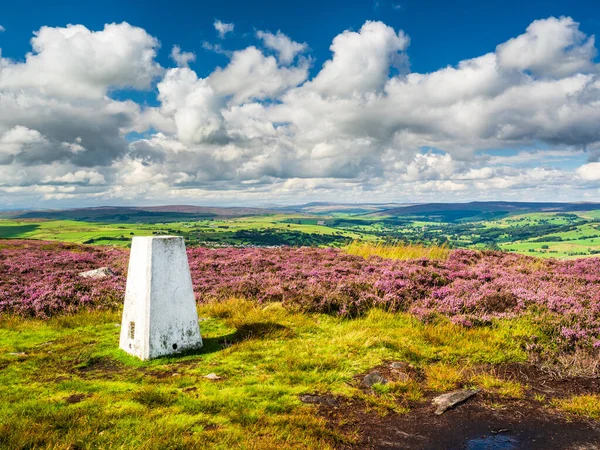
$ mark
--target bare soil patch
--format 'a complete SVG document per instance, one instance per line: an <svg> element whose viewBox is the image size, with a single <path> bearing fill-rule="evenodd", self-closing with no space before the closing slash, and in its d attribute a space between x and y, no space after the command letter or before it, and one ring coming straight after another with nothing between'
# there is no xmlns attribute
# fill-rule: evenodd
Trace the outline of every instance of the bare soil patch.
<svg viewBox="0 0 600 450"><path fill-rule="evenodd" d="M501 450L553 450L600 450L600 422L569 416L548 406L549 401L540 401L540 394L550 398L559 398L583 394L598 394L600 390L600 380L583 378L557 379L533 366L516 364L495 367L495 376L520 382L528 386L522 399L509 399L483 391L440 416L434 414L435 407L430 402L438 393L427 392L424 401L412 405L408 414L389 413L383 417L360 400L338 398L319 401L312 397L310 403L317 405L320 414L326 418L332 427L358 435L358 441L353 445L341 444L339 449L382 449L440 450L453 449L482 450L486 449ZM374 369L384 376L393 375L387 364Z"/></svg>
<svg viewBox="0 0 600 450"><path fill-rule="evenodd" d="M108 376L121 373L125 367L122 363L109 358L93 358L81 365L77 366L72 371L80 375L85 374L100 374L105 377Z"/></svg>

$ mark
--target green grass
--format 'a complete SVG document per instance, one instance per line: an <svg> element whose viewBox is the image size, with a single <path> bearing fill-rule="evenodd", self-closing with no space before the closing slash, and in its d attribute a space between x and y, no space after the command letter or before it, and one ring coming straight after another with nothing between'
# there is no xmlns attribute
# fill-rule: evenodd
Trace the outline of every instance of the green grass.
<svg viewBox="0 0 600 450"><path fill-rule="evenodd" d="M157 228L150 225L118 224L90 223L86 222L62 220L56 221L36 221L0 220L0 238L15 238L26 239L55 240L64 242L83 243L88 240L103 237L108 237L101 243L125 247L130 242L109 238L132 237L131 233L141 236L150 235Z"/></svg>
<svg viewBox="0 0 600 450"><path fill-rule="evenodd" d="M600 395L577 395L564 399L556 399L551 402L552 406L558 409L574 415L597 420L600 420Z"/></svg>
<svg viewBox="0 0 600 450"><path fill-rule="evenodd" d="M515 381L501 379L493 374L490 373L476 374L471 380L472 383L488 392L498 394L503 397L512 398L524 398L524 386Z"/></svg>
<svg viewBox="0 0 600 450"><path fill-rule="evenodd" d="M11 317L0 318L0 383L2 390L0 409L0 448L129 448L152 449L179 448L327 449L353 438L331 430L315 412L314 406L302 404L298 396L308 393L323 393L364 399L383 413L390 410L406 413L409 401L419 401L427 389L444 389L461 382L464 366L526 360L521 343L531 335L544 336L528 318L500 321L490 327L467 329L441 319L426 324L407 314L394 314L374 310L364 317L351 320L322 315L309 315L291 312L276 304L264 307L242 300L232 301L201 306L199 311L205 348L197 354L142 362L118 350L120 314L108 312L84 313L44 321ZM354 377L380 364L386 360L404 360L420 368L428 375L424 385L399 383L367 395L358 389ZM214 382L203 377L214 372L224 379ZM221 345L225 339L235 343L229 347Z"/></svg>

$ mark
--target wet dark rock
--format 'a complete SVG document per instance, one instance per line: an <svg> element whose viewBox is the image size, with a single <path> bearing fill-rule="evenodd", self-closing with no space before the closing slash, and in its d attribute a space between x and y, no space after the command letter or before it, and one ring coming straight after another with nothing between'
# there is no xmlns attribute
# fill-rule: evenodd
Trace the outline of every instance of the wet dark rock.
<svg viewBox="0 0 600 450"><path fill-rule="evenodd" d="M437 408L434 414L440 415L449 409L459 404L464 402L478 393L479 389L470 390L469 388L464 390L457 390L446 393L436 397L432 400L432 404L438 407Z"/></svg>

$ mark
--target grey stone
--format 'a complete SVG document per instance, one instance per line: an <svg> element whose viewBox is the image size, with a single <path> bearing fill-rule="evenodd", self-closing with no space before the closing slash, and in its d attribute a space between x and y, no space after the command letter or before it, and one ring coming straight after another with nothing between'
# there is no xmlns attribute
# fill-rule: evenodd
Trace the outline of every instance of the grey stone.
<svg viewBox="0 0 600 450"><path fill-rule="evenodd" d="M410 364L403 362L393 362L390 364L390 368L393 369L397 370L401 370L405 371L411 367Z"/></svg>
<svg viewBox="0 0 600 450"><path fill-rule="evenodd" d="M457 390L446 393L436 397L432 400L432 404L438 407L437 408L434 414L440 415L449 409L463 402L477 394L479 391L479 389L470 390L466 389L464 390Z"/></svg>
<svg viewBox="0 0 600 450"><path fill-rule="evenodd" d="M321 404L329 406L337 406L338 402L335 398L328 396L324 396L307 394L300 396L300 400L304 403L311 404Z"/></svg>
<svg viewBox="0 0 600 450"><path fill-rule="evenodd" d="M222 379L223 378L214 373L211 373L203 377L205 378L213 381Z"/></svg>
<svg viewBox="0 0 600 450"><path fill-rule="evenodd" d="M388 381L385 377L381 376L379 372L375 371L373 371L364 377L363 381L363 385L367 387L371 387L375 384L379 383L380 384L386 384Z"/></svg>
<svg viewBox="0 0 600 450"><path fill-rule="evenodd" d="M79 273L79 276L86 278L98 279L107 277L115 275L113 271L110 268L106 267L101 267L101 268Z"/></svg>
<svg viewBox="0 0 600 450"><path fill-rule="evenodd" d="M392 378L396 381L403 382L405 383L410 381L413 375L415 375L415 371L414 367L410 364L405 362L401 362L395 361L397 362L391 362L389 366L391 369Z"/></svg>

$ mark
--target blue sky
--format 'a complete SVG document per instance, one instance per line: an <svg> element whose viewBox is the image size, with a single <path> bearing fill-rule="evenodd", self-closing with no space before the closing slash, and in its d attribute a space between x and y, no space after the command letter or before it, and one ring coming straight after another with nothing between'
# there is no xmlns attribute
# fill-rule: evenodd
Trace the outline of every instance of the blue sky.
<svg viewBox="0 0 600 450"><path fill-rule="evenodd" d="M426 0L371 1L367 0L307 0L302 2L268 1L177 1L106 0L100 1L28 1L3 7L0 20L7 32L0 36L4 56L18 58L30 51L29 40L33 31L43 26L62 26L80 23L92 29L100 29L105 23L125 21L145 29L151 34L160 38L163 47L156 58L166 66L171 45L178 45L184 49L197 50L201 58L192 66L198 73L207 75L216 65L227 64L227 58L206 51L200 52L202 42L215 40L214 19L235 24L236 33L227 44L233 49L249 43L256 29L281 30L297 41L309 43L317 63L313 70L330 56L329 47L333 38L345 29L359 29L366 20L380 20L395 28L404 30L412 39L408 52L412 70L419 72L429 72L474 56L493 51L497 44L521 33L533 20L553 16L570 16L576 19L587 34L600 34L600 7L596 1L519 0L491 1L460 0L449 2Z"/></svg>
<svg viewBox="0 0 600 450"><path fill-rule="evenodd" d="M0 200L7 206L126 204L142 203L259 204L341 199L347 201L462 201L482 199L541 200L600 200L600 148L598 127L600 88L597 45L594 39L600 32L600 8L596 2L534 1L474 2L398 1L256 2L123 1L98 2L24 2L0 8L0 109L0 184ZM177 64L172 56L174 45L191 55ZM220 37L215 25L217 20L234 28Z"/></svg>

